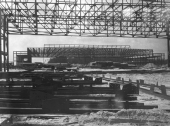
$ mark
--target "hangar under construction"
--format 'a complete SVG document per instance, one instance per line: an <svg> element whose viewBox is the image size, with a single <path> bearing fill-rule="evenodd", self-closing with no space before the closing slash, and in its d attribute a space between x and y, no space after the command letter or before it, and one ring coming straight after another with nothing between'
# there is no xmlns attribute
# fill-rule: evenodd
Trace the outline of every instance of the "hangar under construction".
<svg viewBox="0 0 170 126"><path fill-rule="evenodd" d="M169 14L170 0L90 0L52 0L48 1L42 0L1 0L0 5L0 49L0 71L2 71L2 65L7 66L3 68L4 73L9 71L9 35L21 35L64 36L73 36L96 37L121 37L144 38L158 38L167 39L167 58L168 67L170 67L170 23ZM110 58L113 60L118 58L118 59L130 62L131 61L141 64L148 62L160 61L162 54L146 53L143 54L142 50L142 55L136 54L138 55L131 54L130 52L125 56L120 57L121 56L113 56L117 58ZM104 57L98 58L96 54L97 52L93 53L93 50L99 51L99 57L102 49L98 47L94 49L88 49L90 51L87 58L81 58L83 59L78 61L86 63L91 60L100 59L100 60ZM39 50L45 50L43 55L48 54L45 51L51 50L53 53L52 48L45 47L47 48L30 49L26 52L22 52L24 56L28 54L34 50L35 52L39 52ZM59 52L63 55L62 50L67 50L66 47L62 48L60 46ZM78 47L77 51L78 50L83 50L79 52L82 52L87 49ZM73 61L79 62L75 59L82 59L78 57L74 57ZM66 54L73 49L69 48L65 53ZM105 55L106 54L111 51L104 51ZM36 53L36 54L38 58L39 53ZM57 47L54 51L57 51ZM115 50L120 50L118 49L112 49ZM97 57L92 57L95 55ZM120 55L119 53L116 55ZM107 58L110 56L109 54ZM32 56L28 56L29 58Z"/></svg>
<svg viewBox="0 0 170 126"><path fill-rule="evenodd" d="M133 49L128 45L85 45L57 44L44 44L44 47L29 47L28 46L27 51L14 51L13 54L13 59L15 64L18 65L19 63L28 62L32 63L32 58L51 58L52 63L53 62L61 62L59 63L67 62L71 63L88 64L89 62L100 61L124 62L130 64L138 65L138 66L147 64L148 63L153 63L157 65L161 65L165 63L165 54L163 53L155 53L154 54L153 49Z"/></svg>

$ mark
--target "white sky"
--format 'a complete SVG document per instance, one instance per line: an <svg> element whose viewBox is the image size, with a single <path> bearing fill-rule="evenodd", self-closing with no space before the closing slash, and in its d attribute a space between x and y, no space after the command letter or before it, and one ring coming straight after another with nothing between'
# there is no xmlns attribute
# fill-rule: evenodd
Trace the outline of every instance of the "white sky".
<svg viewBox="0 0 170 126"><path fill-rule="evenodd" d="M45 43L46 44L80 44L99 45L129 45L132 47L130 48L143 49L153 49L154 51L154 53L166 53L166 58L167 56L167 40L165 39L147 38L130 38L112 37L83 37L59 36L38 36L14 35L10 35L9 38L9 57L10 61L13 61L13 51L27 51L27 47L43 47Z"/></svg>

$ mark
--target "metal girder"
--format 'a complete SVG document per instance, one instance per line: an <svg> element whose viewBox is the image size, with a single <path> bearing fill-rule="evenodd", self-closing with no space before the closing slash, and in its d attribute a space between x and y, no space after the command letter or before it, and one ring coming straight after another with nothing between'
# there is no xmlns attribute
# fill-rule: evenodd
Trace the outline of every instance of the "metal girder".
<svg viewBox="0 0 170 126"><path fill-rule="evenodd" d="M168 39L167 43L168 49L168 59L170 59L169 25L169 21L163 17L163 11L170 7L170 0L90 0L48 0L50 1L44 0L0 0L1 18L1 23L3 22L3 25L1 24L1 31L0 38L3 39L5 45L3 49L8 55L8 34L25 35L43 35L66 36L81 36L104 37L119 37L154 38L164 38ZM9 63L9 57L4 57L4 61L8 61L6 62ZM170 66L170 60L168 60L168 66ZM70 51L68 50L64 49L66 51ZM93 53L92 48L91 51Z"/></svg>
<svg viewBox="0 0 170 126"><path fill-rule="evenodd" d="M94 57L103 57L101 56L110 57L116 57L114 56L122 57L120 56L127 57L133 56L140 55L138 56L145 55L143 56L149 55L153 55L153 50L151 49L131 49L130 46L116 45L115 46L111 45L112 46L106 45L102 45L104 46L98 45L62 45L61 45L50 46L50 44L48 48L46 44L44 48L42 47L38 48L30 47L28 49L28 53L29 53L31 57L57 57L61 56L72 57L87 57L85 56ZM123 48L120 48L121 47Z"/></svg>
<svg viewBox="0 0 170 126"><path fill-rule="evenodd" d="M170 6L170 1L166 0L154 0L150 1L142 0L95 0L91 1L85 0L49 0L51 1L37 0L33 1L17 0L12 1L6 0L1 0L0 6L3 11L4 15L7 15L9 19L9 34L14 34L53 35L65 36L69 35L72 36L76 35L81 36L103 36L110 37L114 36L127 37L147 37L166 38L166 24L160 15L162 15L162 10L165 8Z"/></svg>
<svg viewBox="0 0 170 126"><path fill-rule="evenodd" d="M64 48L68 48L66 47L71 48L131 48L130 45L92 45L78 44L44 44L44 47L57 47L61 48L59 47Z"/></svg>
<svg viewBox="0 0 170 126"><path fill-rule="evenodd" d="M8 37L8 19L6 15L3 15L3 11L0 7L0 71L2 71L2 65L4 69L4 72L9 71L9 58L8 54L9 54ZM3 61L2 63L2 59L3 57Z"/></svg>
<svg viewBox="0 0 170 126"><path fill-rule="evenodd" d="M170 67L170 38L168 38L167 41L168 54L168 67Z"/></svg>
<svg viewBox="0 0 170 126"><path fill-rule="evenodd" d="M27 52L28 51L13 51L13 65L18 65L19 62L20 64L19 58L18 60L17 56L21 56L26 55L24 56L28 55Z"/></svg>
<svg viewBox="0 0 170 126"><path fill-rule="evenodd" d="M143 55L144 56L149 55L153 55L153 50L151 49L126 49L122 50L121 54L127 56L127 57L130 56L136 56L134 55L138 56L142 56Z"/></svg>
<svg viewBox="0 0 170 126"><path fill-rule="evenodd" d="M164 63L165 58L165 54L159 53L153 53L153 50L151 49L130 49L132 48L128 45L78 45L50 44L45 44L44 47L36 48L30 47L26 50L28 50L28 54L32 57L40 57L59 58L58 61L59 59L64 57L67 58L70 62L77 63L88 63L94 61L109 61L126 62L134 64L143 65L146 63L153 62L159 65Z"/></svg>
<svg viewBox="0 0 170 126"><path fill-rule="evenodd" d="M167 43L168 57L168 67L170 67L170 21L168 21L167 24Z"/></svg>
<svg viewBox="0 0 170 126"><path fill-rule="evenodd" d="M161 65L166 62L164 62L165 58L165 54L159 53L153 53L153 50L151 49L132 49L127 46L129 48L111 48L108 46L103 46L103 47L102 49L100 46L94 45L96 46L91 45L87 45L81 46L75 45L73 48L73 45L55 45L55 47L50 45L47 48L47 44L43 49L43 47L39 48L28 48L27 51L27 56L31 58L32 57L43 57L55 58L59 61L64 58L68 60L68 62L77 63L81 63L85 64L94 61L106 61L121 62L125 62L134 64L139 65L143 65L147 63L153 62L158 65ZM17 56L20 56L21 58L23 57L19 55ZM105 47L107 47L108 48L104 48Z"/></svg>
<svg viewBox="0 0 170 126"><path fill-rule="evenodd" d="M2 25L3 21L3 20L1 12L1 7L0 10L0 71L2 71L2 55L4 55L4 52L2 50L2 46L3 32L3 28L2 30L3 23Z"/></svg>

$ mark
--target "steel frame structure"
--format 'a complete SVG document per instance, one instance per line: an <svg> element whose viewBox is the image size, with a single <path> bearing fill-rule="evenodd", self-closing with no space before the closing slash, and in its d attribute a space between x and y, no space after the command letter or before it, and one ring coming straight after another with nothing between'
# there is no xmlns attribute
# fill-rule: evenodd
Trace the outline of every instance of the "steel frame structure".
<svg viewBox="0 0 170 126"><path fill-rule="evenodd" d="M1 21L0 25L1 33L1 43L3 42L3 52L8 54L8 34L19 35L38 35L73 36L80 36L103 37L124 37L159 38L163 38L167 39L168 53L168 66L170 66L170 47L169 22L168 18L164 18L164 12L166 8L170 7L170 0L0 0ZM9 62L9 55L4 56L4 63ZM0 57L0 64L2 59Z"/></svg>
<svg viewBox="0 0 170 126"><path fill-rule="evenodd" d="M90 62L97 61L105 61L122 62L126 62L131 63L137 65L144 65L147 63L152 62L158 65L162 65L164 60L165 60L165 54L159 53L153 53L153 49L133 49L128 45L82 45L84 44L79 45L71 44L72 45L66 44L44 44L44 47L29 47L28 46L27 51L14 51L13 53L14 57L18 57L13 61L17 64L18 64L23 61L24 57L30 59L27 61L31 62L32 57L43 58L57 58L59 63L60 62L67 61L71 63L79 63L86 64ZM156 61L159 63L155 63Z"/></svg>
<svg viewBox="0 0 170 126"><path fill-rule="evenodd" d="M133 56L129 56L125 57L125 61L130 64L132 63L133 64L137 65L141 66L139 65L144 65L148 63L153 63L157 65L161 65L165 64L165 54L163 53L154 53L151 55L143 55L139 56L141 55Z"/></svg>
<svg viewBox="0 0 170 126"><path fill-rule="evenodd" d="M13 51L13 64L15 66L15 65L18 65L17 63L18 63L18 60L20 60L18 59L18 56L27 56L27 51ZM16 64L15 64L16 63Z"/></svg>
<svg viewBox="0 0 170 126"><path fill-rule="evenodd" d="M0 7L0 71L2 71L2 63L3 65L4 63L3 67L4 65L4 71L6 71L6 67L9 71L9 65L6 64L9 64L9 55L8 57L9 52L8 39L9 41L8 36L9 36L8 33L8 20L6 15L3 15L2 10ZM3 59L3 63L2 62L2 57ZM2 49L3 47L3 51Z"/></svg>
<svg viewBox="0 0 170 126"><path fill-rule="evenodd" d="M102 57L100 56L107 57L113 57L117 56L119 57L123 56L146 55L151 55L153 54L153 50L151 49L131 49L130 46L126 45L82 45L65 45L49 44L48 43L49 47L46 45L43 47L36 48L34 47L28 47L27 50L28 54L32 57L57 57L61 56L82 57L90 56L91 57Z"/></svg>

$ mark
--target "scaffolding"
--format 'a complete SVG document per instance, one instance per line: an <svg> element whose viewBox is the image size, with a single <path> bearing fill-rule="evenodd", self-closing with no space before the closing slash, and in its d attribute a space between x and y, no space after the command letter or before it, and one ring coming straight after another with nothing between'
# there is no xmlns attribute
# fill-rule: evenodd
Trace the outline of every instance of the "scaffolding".
<svg viewBox="0 0 170 126"><path fill-rule="evenodd" d="M153 53L153 49L133 49L128 45L80 45L70 44L72 45L66 44L45 44L44 47L29 47L28 46L27 51L21 51L25 53L24 54L19 51L14 51L14 57L18 57L18 60L14 60L18 63L15 64L18 64L23 61L24 57L25 58L29 59L26 61L31 62L32 57L37 58L46 58L57 59L59 61L66 61L70 63L74 63L87 64L90 62L99 61L107 61L120 62L124 62L137 65L144 65L147 63L154 63L158 65L162 65L164 62L165 58L165 54L161 53Z"/></svg>
<svg viewBox="0 0 170 126"><path fill-rule="evenodd" d="M170 0L90 0L51 0L47 1L41 0L1 0L0 3L0 33L1 37L0 46L0 52L2 52L0 55L0 71L2 71L2 56L5 63L9 63L9 50L8 41L9 35L37 35L70 36L76 36L99 37L123 37L146 38L160 38L167 39L168 59L168 66L170 66L170 46L169 41L170 37L169 32L169 19L163 18L165 10L170 7ZM9 70L8 66L4 71Z"/></svg>

